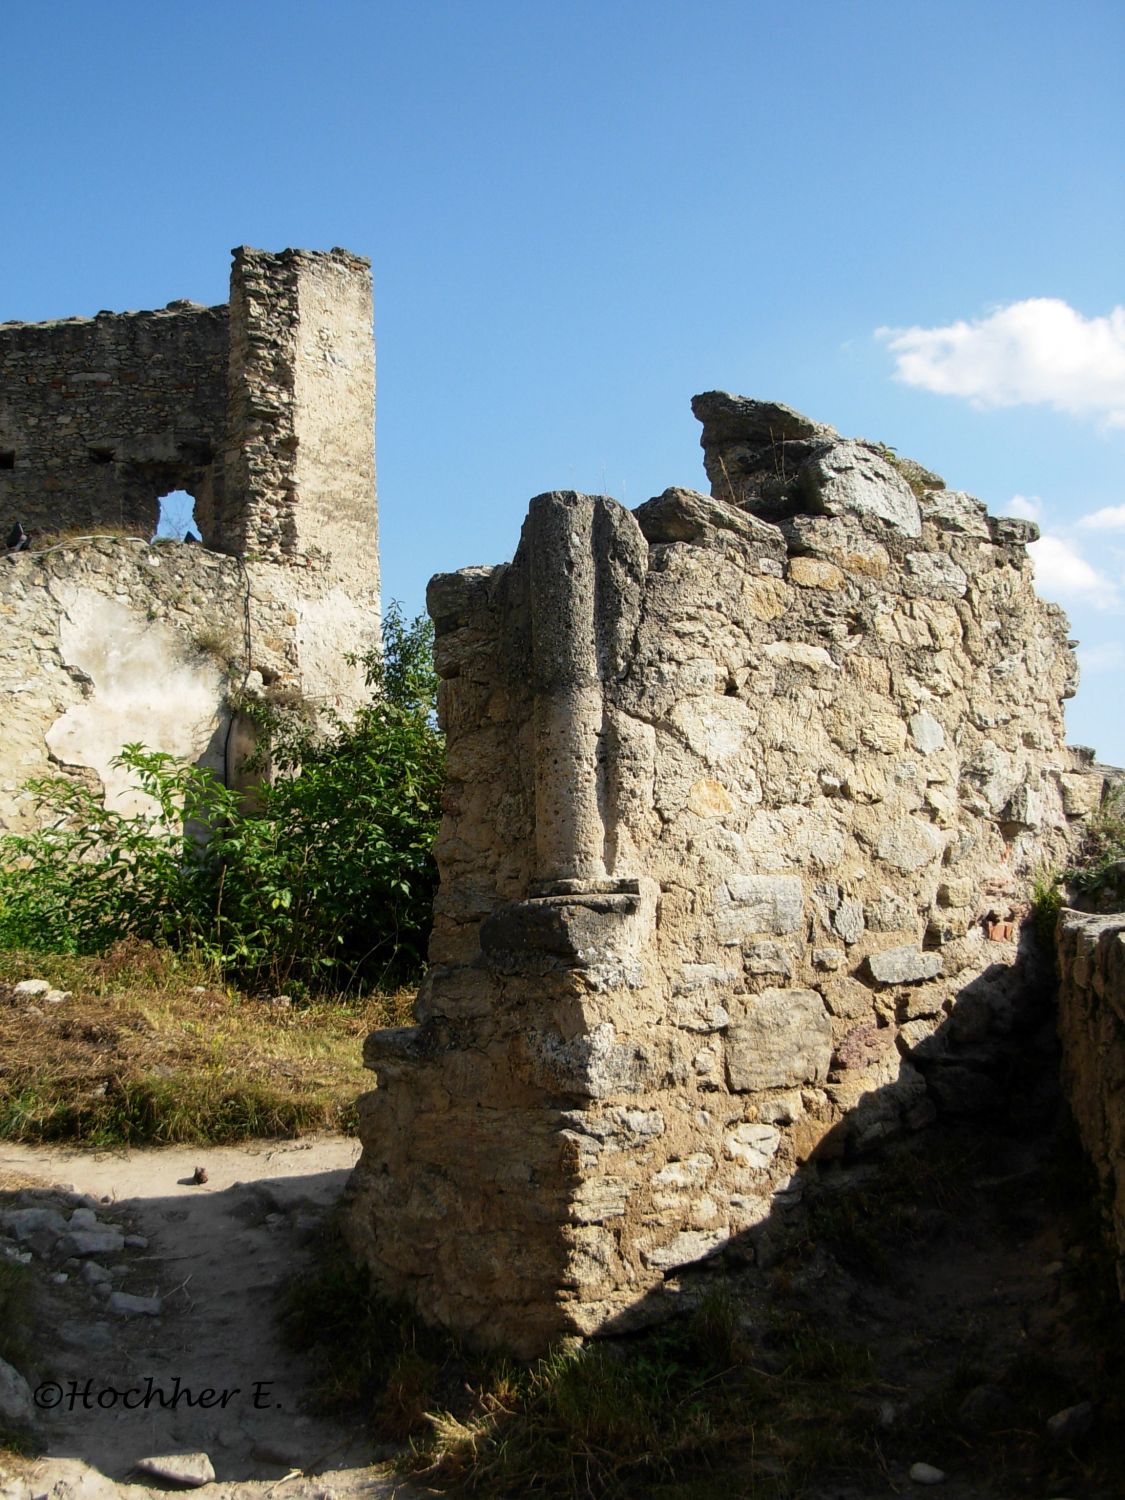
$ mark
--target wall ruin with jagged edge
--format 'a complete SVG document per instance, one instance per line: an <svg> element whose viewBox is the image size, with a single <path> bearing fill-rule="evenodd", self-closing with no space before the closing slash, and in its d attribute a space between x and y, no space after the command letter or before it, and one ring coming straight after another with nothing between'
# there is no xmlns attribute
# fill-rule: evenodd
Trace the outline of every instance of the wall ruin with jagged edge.
<svg viewBox="0 0 1125 1500"><path fill-rule="evenodd" d="M230 304L209 308L179 301L162 310L0 326L0 541L17 520L31 535L30 548L0 559L0 684L7 708L0 729L0 828L26 827L34 806L22 789L27 778L60 768L98 777L115 806L138 805L112 759L131 740L210 767L233 783L253 730L232 705L260 695L346 713L364 696L363 670L346 659L378 641L379 579L374 454L374 356L369 262L346 251L270 253L241 246L233 252ZM201 544L149 543L156 530L160 498L174 489L190 493Z"/></svg>
<svg viewBox="0 0 1125 1500"><path fill-rule="evenodd" d="M1059 914L1057 937L1059 978L1058 1027L1062 1057L1062 1083L1079 1136L1096 1174L1108 1237L1115 1251L1118 1294L1125 1300L1125 915L1064 910Z"/></svg>
<svg viewBox="0 0 1125 1500"><path fill-rule="evenodd" d="M363 1154L350 1191L349 1238L380 1284L433 1318L484 1341L536 1353L558 1335L626 1328L663 1315L682 1271L719 1254L764 1262L799 1194L805 1163L851 1157L942 1114L972 1113L991 1095L992 1073L1036 986L1050 981L1019 939L1033 871L1064 862L1103 788L1090 753L1065 746L1063 707L1077 680L1064 614L1034 594L1027 521L998 518L924 469L777 405L714 393L696 399L711 495L673 489L631 512L607 498L555 492L533 499L513 563L435 577L429 589L449 762L430 970L417 1005L417 1026L371 1035L365 1052L377 1086L360 1101Z"/></svg>

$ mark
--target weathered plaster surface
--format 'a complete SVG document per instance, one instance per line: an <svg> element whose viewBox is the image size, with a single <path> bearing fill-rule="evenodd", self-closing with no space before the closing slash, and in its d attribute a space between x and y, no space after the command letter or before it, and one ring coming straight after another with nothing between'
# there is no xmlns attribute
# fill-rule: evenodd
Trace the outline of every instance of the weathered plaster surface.
<svg viewBox="0 0 1125 1500"><path fill-rule="evenodd" d="M129 773L114 765L124 743L140 742L160 748L183 762L205 764L222 775L222 754L208 753L226 717L220 708L223 674L209 657L185 653L185 641L173 628L150 620L132 605L85 587L60 589L60 656L63 669L88 680L89 695L65 711L44 736L50 756L61 765L91 768L104 786L106 807L128 815L150 810L151 800L133 786Z"/></svg>

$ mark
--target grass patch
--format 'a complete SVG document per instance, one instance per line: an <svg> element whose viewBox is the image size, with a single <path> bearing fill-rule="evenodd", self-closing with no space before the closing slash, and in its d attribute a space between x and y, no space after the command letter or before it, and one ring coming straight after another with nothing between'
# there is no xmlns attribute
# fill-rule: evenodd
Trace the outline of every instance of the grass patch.
<svg viewBox="0 0 1125 1500"><path fill-rule="evenodd" d="M793 1248L798 1259L821 1248L852 1274L874 1283L893 1281L903 1250L930 1234L928 1219L935 1211L955 1215L969 1210L978 1201L973 1182L987 1157L985 1147L976 1136L950 1129L935 1139L909 1140L890 1145L864 1182L849 1180L835 1188L830 1177L815 1186L807 1204L804 1239Z"/></svg>
<svg viewBox="0 0 1125 1500"><path fill-rule="evenodd" d="M354 1129L354 1099L371 1084L361 1064L362 1041L368 1030L407 1021L412 994L339 1000L324 997L280 1008L216 983L211 972L141 944L127 944L101 958L0 953L0 1138L27 1142L72 1141L94 1146L226 1142L260 1136L290 1137L316 1129ZM27 977L43 978L72 995L58 1005L12 998L12 985Z"/></svg>
<svg viewBox="0 0 1125 1500"><path fill-rule="evenodd" d="M626 1338L566 1343L536 1362L525 1363L478 1351L425 1326L406 1307L379 1298L336 1239L324 1247L318 1276L293 1287L283 1318L293 1345L309 1353L320 1376L322 1396L335 1409L351 1408L383 1439L405 1443L399 1467L436 1492L467 1491L493 1496L699 1497L740 1495L763 1500L796 1500L812 1482L880 1473L873 1361L868 1349L824 1333L797 1315L776 1319L760 1343L743 1327L736 1300L719 1282L693 1312L660 1329Z"/></svg>

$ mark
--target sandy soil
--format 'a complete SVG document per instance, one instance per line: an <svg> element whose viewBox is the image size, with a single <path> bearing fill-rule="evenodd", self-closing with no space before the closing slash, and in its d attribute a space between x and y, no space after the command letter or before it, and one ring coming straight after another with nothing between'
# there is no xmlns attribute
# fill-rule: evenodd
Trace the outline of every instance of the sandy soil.
<svg viewBox="0 0 1125 1500"><path fill-rule="evenodd" d="M0 1144L0 1185L10 1188L29 1183L41 1185L20 1201L50 1203L52 1184L89 1196L100 1221L114 1222L149 1242L104 1259L116 1290L163 1299L159 1316L123 1317L73 1269L65 1285L48 1284L45 1323L57 1333L51 1347L41 1350L36 1376L55 1385L40 1399L58 1402L40 1414L47 1455L30 1475L33 1495L55 1487L79 1500L96 1500L87 1480L75 1488L73 1467L51 1461L78 1459L118 1482L131 1478L138 1459L158 1454L206 1452L220 1482L197 1493L228 1495L248 1481L271 1481L252 1489L292 1496L359 1493L374 1497L416 1493L370 1465L376 1456L357 1434L307 1412L299 1360L279 1342L276 1318L279 1285L310 1264L317 1227L339 1198L359 1148L353 1139L327 1135L283 1142L254 1142L235 1147L173 1148L102 1153ZM135 1396L132 1411L112 1392L163 1390L168 1404ZM206 1168L207 1181L194 1182L196 1166ZM301 1476L323 1476L307 1490Z"/></svg>

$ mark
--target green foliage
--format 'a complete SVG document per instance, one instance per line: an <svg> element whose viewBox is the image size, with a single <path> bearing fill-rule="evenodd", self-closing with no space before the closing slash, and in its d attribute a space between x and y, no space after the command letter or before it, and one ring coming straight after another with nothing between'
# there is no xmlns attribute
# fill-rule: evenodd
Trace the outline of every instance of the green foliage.
<svg viewBox="0 0 1125 1500"><path fill-rule="evenodd" d="M1049 951L1054 951L1055 933L1058 915L1063 905L1063 896L1061 886L1063 876L1044 869L1033 879L1031 907L1035 933L1041 945Z"/></svg>
<svg viewBox="0 0 1125 1500"><path fill-rule="evenodd" d="M154 813L129 815L107 807L87 785L62 777L38 778L27 785L37 801L42 825L29 835L7 835L0 843L0 946L7 949L84 954L102 952L123 936L183 949L205 945L212 863L196 838L186 831L190 823L205 832L238 815L239 798L202 769L178 766L172 757L130 743L115 763L132 771L137 785L155 804Z"/></svg>
<svg viewBox="0 0 1125 1500"><path fill-rule="evenodd" d="M274 780L259 788L257 809L247 812L240 796L198 768L177 766L170 757L129 744L118 759L158 807L157 817L108 810L86 786L64 778L46 778L30 784L43 816L36 832L0 840L0 947L97 954L125 935L201 954L249 984L345 987L398 981L418 972L424 962L437 871L432 856L443 778L443 742L435 724L436 679L432 665L432 628L426 619L407 624L393 605L384 622L385 661L373 655L364 660L372 696L353 721L332 720L328 734L317 737L301 715L272 713Z"/></svg>
<svg viewBox="0 0 1125 1500"><path fill-rule="evenodd" d="M1082 897L1095 900L1104 893L1119 894L1123 879L1122 864L1125 860L1125 787L1118 784L1107 793L1099 810L1090 820L1077 866L1066 873L1066 880Z"/></svg>

